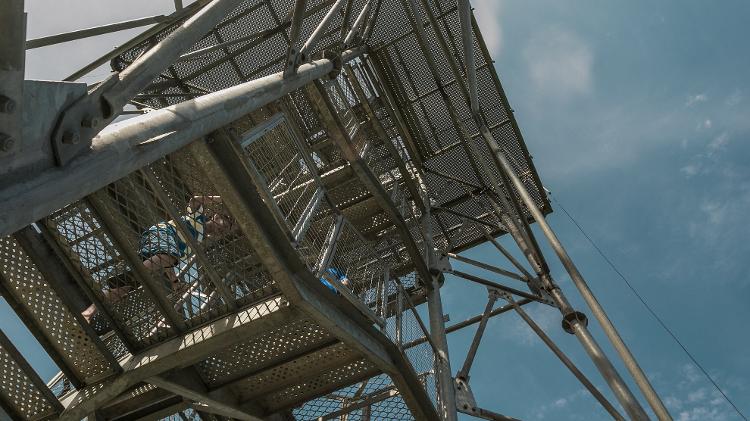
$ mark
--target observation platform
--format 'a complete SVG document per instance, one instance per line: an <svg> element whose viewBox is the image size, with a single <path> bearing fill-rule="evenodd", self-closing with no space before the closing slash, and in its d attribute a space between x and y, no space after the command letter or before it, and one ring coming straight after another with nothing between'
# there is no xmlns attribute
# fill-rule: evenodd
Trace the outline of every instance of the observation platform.
<svg viewBox="0 0 750 421"><path fill-rule="evenodd" d="M405 1L373 1L372 20L359 38L365 52L340 66L332 77L314 81L76 201L0 241L1 293L62 371L55 379L45 384L6 338L0 335L0 405L16 419L161 419L189 408L203 418L301 420L336 419L437 419L434 347L414 307L425 301L432 269L424 251L432 245L438 253L457 253L505 232L490 195L516 195L512 189L492 190L493 182L477 170L476 155L499 173L471 115L461 69L462 45L455 1L432 1L415 16ZM249 0L239 3L227 17L130 102L146 113L286 70L293 2ZM193 197L219 195L223 203L205 205L210 213L226 213L237 226L227 235L188 242L192 251L175 268L183 287L176 290L165 284L162 274L146 270L138 253L142 232L160 221L179 220ZM473 36L480 103L485 120L543 213L551 211L475 21ZM199 1L121 47L111 66L119 72L163 40L203 4ZM311 58L340 54L342 34L355 25L356 13L341 10L309 54ZM298 40L306 40L336 1L307 1ZM334 281L335 294L318 280L329 267L343 271L351 282L349 288ZM90 325L79 313L91 302L100 310ZM361 11L369 1L351 0L346 10Z"/></svg>

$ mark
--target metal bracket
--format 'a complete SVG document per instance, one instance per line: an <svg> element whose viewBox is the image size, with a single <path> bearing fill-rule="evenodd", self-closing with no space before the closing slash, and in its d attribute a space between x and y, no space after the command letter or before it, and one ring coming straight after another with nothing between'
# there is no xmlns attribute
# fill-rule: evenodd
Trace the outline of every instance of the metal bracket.
<svg viewBox="0 0 750 421"><path fill-rule="evenodd" d="M19 149L22 136L22 127L21 123L25 58L26 17L24 13L23 1L0 2L0 26L2 30L2 36L0 36L0 158L8 156Z"/></svg>
<svg viewBox="0 0 750 421"><path fill-rule="evenodd" d="M56 165L63 166L78 154L91 146L93 137L102 129L104 121L109 121L114 114L113 107L104 94L110 86L114 85L119 79L118 74L113 74L99 85L90 93L79 98L60 113L60 117L51 135L51 139Z"/></svg>
<svg viewBox="0 0 750 421"><path fill-rule="evenodd" d="M442 273L445 272L450 272L452 269L448 255L443 255L438 258L430 268L431 271L437 271Z"/></svg>
<svg viewBox="0 0 750 421"><path fill-rule="evenodd" d="M481 408L477 406L473 393L467 381L460 378L454 378L454 387L456 398L456 407L458 411L472 416L478 418L496 421L519 421L514 418Z"/></svg>
<svg viewBox="0 0 750 421"><path fill-rule="evenodd" d="M17 142L12 153L5 155L0 155L0 186L10 185L28 179L30 175L38 173L45 169L55 166L54 150L49 140L56 121L49 116L57 116L59 111L86 94L86 85L82 83L59 82L27 80L23 83L23 108L19 125L23 142Z"/></svg>
<svg viewBox="0 0 750 421"><path fill-rule="evenodd" d="M473 393L467 380L457 377L454 380L454 386L456 398L456 405L458 411L472 415L475 415L477 407Z"/></svg>

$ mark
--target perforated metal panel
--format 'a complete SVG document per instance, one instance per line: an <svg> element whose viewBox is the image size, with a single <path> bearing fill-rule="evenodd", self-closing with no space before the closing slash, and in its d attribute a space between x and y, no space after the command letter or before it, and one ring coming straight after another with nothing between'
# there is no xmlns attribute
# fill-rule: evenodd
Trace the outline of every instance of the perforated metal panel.
<svg viewBox="0 0 750 421"><path fill-rule="evenodd" d="M49 390L45 388L43 384L25 361L19 361L21 357L2 332L0 332L0 383L0 404L11 413L28 420L39 420L60 412L60 404L54 398Z"/></svg>
<svg viewBox="0 0 750 421"><path fill-rule="evenodd" d="M361 356L342 343L336 343L281 364L248 377L231 385L242 401L246 401L261 398L276 391L285 390L294 389L298 389L300 394L305 394L304 387L299 385L306 382L315 381L320 378L321 374L357 360L361 360Z"/></svg>
<svg viewBox="0 0 750 421"><path fill-rule="evenodd" d="M295 406L315 397L337 389L342 386L350 385L376 374L379 370L370 361L364 359L345 364L322 373L317 377L263 397L260 402L271 411Z"/></svg>
<svg viewBox="0 0 750 421"><path fill-rule="evenodd" d="M229 383L243 376L277 362L282 361L307 349L334 341L334 337L316 323L308 319L300 319L288 324L276 327L240 343L212 356L196 365L202 377L210 387L218 387Z"/></svg>
<svg viewBox="0 0 750 421"><path fill-rule="evenodd" d="M0 277L5 287L27 311L41 328L70 368L86 381L96 381L114 372L111 364L95 345L57 295L47 283L15 239L10 237L0 238Z"/></svg>

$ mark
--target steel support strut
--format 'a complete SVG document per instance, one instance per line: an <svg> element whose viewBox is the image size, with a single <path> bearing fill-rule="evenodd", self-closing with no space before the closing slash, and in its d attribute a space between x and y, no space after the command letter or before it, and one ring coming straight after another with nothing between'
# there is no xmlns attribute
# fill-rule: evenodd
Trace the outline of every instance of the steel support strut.
<svg viewBox="0 0 750 421"><path fill-rule="evenodd" d="M497 293L493 291L490 291L488 301L480 321L479 326L476 331L468 352L464 363L461 369L456 376L465 380L468 381L469 377L469 372L473 363L475 356L486 327L488 319L497 298Z"/></svg>
<svg viewBox="0 0 750 421"><path fill-rule="evenodd" d="M314 80L322 77L334 70L334 60L322 59L300 66L294 75L284 78L281 72L215 92L112 125L94 139L90 148L70 161L65 168L51 168L38 173L26 182L5 186L0 191L0 202L7 204L0 217L0 235L6 235L48 215L63 206L91 193L128 174L253 111ZM358 50L349 50L342 54L343 62L358 54Z"/></svg>
<svg viewBox="0 0 750 421"><path fill-rule="evenodd" d="M461 80L462 91L467 94L474 118L487 145L490 149L504 179L510 180L534 219L539 225L577 287L623 360L657 415L661 419L672 419L618 333L552 230L546 222L542 213L522 182L515 172L486 125L482 117L477 98L472 31L473 22L467 0L460 0L461 4L459 8L467 76L469 84L468 90ZM648 419L647 415L614 368L601 351L586 328L581 323L578 316L572 317L565 315L571 330L576 333L589 354L595 361L603 374L609 372L608 381L629 415L636 419ZM460 77L454 57L448 54L456 79ZM558 287L548 292L558 295L560 299L566 300ZM553 285L548 277L543 277L547 284ZM519 213L519 217L523 218L523 214Z"/></svg>
<svg viewBox="0 0 750 421"><path fill-rule="evenodd" d="M439 403L442 407L440 413L444 421L454 421L458 419L455 393L449 357L444 315L440 291L442 274L438 271L436 276L432 276L428 281L434 286L427 293L427 299L431 336L437 348L436 363L436 370L438 378L438 388L440 399ZM426 197L424 201L426 206L423 222L425 237L425 256L431 272L437 271L435 249L432 241L431 212L430 198Z"/></svg>
<svg viewBox="0 0 750 421"><path fill-rule="evenodd" d="M93 137L105 126L120 114L124 106L145 88L170 65L178 59L181 53L195 44L235 7L239 4L240 0L213 0L189 18L163 40L145 52L123 71L114 74L100 84L87 95L81 98L60 114L59 120L52 134L52 142L56 160L58 165L65 165L74 157L81 153L86 153Z"/></svg>
<svg viewBox="0 0 750 421"><path fill-rule="evenodd" d="M512 306L516 312L529 326L561 361L575 376L614 419L623 421L625 420L614 407L562 351L515 301L510 294L505 293L503 296Z"/></svg>

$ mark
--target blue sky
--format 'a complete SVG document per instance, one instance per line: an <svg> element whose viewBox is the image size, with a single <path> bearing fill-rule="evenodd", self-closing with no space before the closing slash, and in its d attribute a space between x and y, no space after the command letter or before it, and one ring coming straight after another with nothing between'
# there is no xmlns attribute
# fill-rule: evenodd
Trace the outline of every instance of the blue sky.
<svg viewBox="0 0 750 421"><path fill-rule="evenodd" d="M496 66L544 184L589 233L746 414L750 414L750 338L746 324L750 320L749 233L745 215L750 209L750 88L750 48L750 3L738 0L568 1L471 1L496 62ZM491 320L470 379L480 406L522 419L575 420L606 419L606 414L515 315L507 314ZM627 288L553 202L556 211L548 218L674 415L680 421L739 419L642 307ZM173 2L132 1L128 2L57 1L55 13L50 13L47 1L27 0L29 38L94 25L170 11ZM54 47L31 51L27 58L27 78L56 79L66 75L137 30L69 44L63 50ZM573 337L561 331L556 310L529 306L528 311L609 397L613 399ZM446 284L446 311L454 322L481 312L486 300L486 291L451 277ZM474 330L467 330L450 336L453 367L459 369ZM551 252L552 271L579 310L589 313ZM46 379L56 371L42 354L28 350L27 356ZM466 254L510 267L489 248L480 246ZM18 340L25 334L13 324L4 323L3 330ZM592 320L592 330L613 357L603 334ZM102 70L86 81L95 81L106 74Z"/></svg>
<svg viewBox="0 0 750 421"><path fill-rule="evenodd" d="M750 290L746 214L750 208L750 104L749 3L738 1L628 1L533 2L476 0L471 2L496 62L497 69L544 184L588 232L746 414L750 413L750 367L748 330ZM644 310L639 302L559 209L548 218L676 418L682 420L728 420L739 418ZM514 314L493 320L476 363L479 368L472 379L478 400L487 407L523 419L606 419L606 415ZM531 313L599 386L603 384L572 336L562 333L556 311L536 307ZM449 280L446 309L456 321L479 311L485 300L484 291ZM564 289L580 310L589 313L551 252L547 257ZM451 338L453 365L460 367L472 331ZM488 247L478 247L469 254L505 263ZM602 345L606 338L594 327Z"/></svg>

